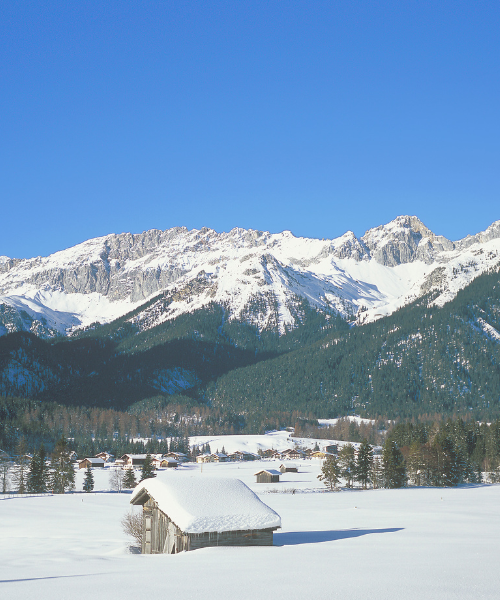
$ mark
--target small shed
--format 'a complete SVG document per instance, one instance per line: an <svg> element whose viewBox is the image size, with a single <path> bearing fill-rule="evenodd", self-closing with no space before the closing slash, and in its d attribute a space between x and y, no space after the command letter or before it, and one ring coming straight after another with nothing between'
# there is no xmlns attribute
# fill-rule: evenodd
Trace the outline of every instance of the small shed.
<svg viewBox="0 0 500 600"><path fill-rule="evenodd" d="M161 459L160 463L160 467L163 468L174 468L178 467L179 463L177 460L169 456L165 456Z"/></svg>
<svg viewBox="0 0 500 600"><path fill-rule="evenodd" d="M241 480L225 478L196 476L175 472L170 472L156 478L143 480L135 489L130 500L132 505L143 505L143 533L142 554L174 553L212 546L268 546L273 544L273 532L281 526L280 516L265 504Z"/></svg>
<svg viewBox="0 0 500 600"><path fill-rule="evenodd" d="M105 461L101 458L86 458L78 462L79 468L79 469L83 469L88 467L89 466L92 468L104 468L105 466Z"/></svg>
<svg viewBox="0 0 500 600"><path fill-rule="evenodd" d="M284 463L280 465L279 469L281 473L292 472L296 473L298 472L298 468L296 464L293 463L285 464Z"/></svg>
<svg viewBox="0 0 500 600"><path fill-rule="evenodd" d="M256 483L272 483L279 482L279 478L281 474L281 472L277 470L271 469L262 470L254 474L256 477Z"/></svg>

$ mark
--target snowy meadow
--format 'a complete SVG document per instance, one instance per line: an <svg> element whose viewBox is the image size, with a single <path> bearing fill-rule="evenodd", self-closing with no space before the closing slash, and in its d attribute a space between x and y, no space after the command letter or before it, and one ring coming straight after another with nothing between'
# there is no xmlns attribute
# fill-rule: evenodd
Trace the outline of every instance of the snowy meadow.
<svg viewBox="0 0 500 600"><path fill-rule="evenodd" d="M94 471L96 486L94 492L32 497L6 497L0 501L0 597L7 600L35 598L42 600L96 599L115 598L121 599L176 597L180 599L261 598L316 598L445 599L498 598L500 583L499 559L500 521L500 485L486 485L451 488L414 488L394 490L345 490L328 494L317 478L322 461L299 460L299 473L285 473L277 484L256 484L254 473L262 468L278 468L279 462L267 461L248 463L188 465L177 470L203 477L223 476L240 478L281 516L283 528L274 534L274 547L209 548L173 555L142 555L134 553L131 540L122 532L121 519L130 509L130 492L109 492L109 468ZM77 490L82 490L83 472L77 473ZM168 477L169 473L160 471L158 477Z"/></svg>

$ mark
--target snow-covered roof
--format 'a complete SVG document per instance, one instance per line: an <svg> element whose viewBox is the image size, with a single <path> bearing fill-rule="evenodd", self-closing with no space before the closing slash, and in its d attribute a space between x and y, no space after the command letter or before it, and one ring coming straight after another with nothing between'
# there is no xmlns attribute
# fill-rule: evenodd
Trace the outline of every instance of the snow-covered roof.
<svg viewBox="0 0 500 600"><path fill-rule="evenodd" d="M261 501L241 480L237 479L212 477L208 478L201 475L190 475L182 473L165 473L164 475L142 481L135 489L130 500L131 504L143 504L149 496L153 498L161 511L165 513L184 533L218 532L275 528L281 527L281 520L278 514Z"/></svg>
<svg viewBox="0 0 500 600"><path fill-rule="evenodd" d="M273 469L264 469L255 473L254 475L257 475L263 473L268 473L272 475L281 475L281 472L277 470Z"/></svg>
<svg viewBox="0 0 500 600"><path fill-rule="evenodd" d="M105 461L101 458L93 457L88 457L90 458L86 458L80 461L80 463L87 461L91 463L92 464L104 465Z"/></svg>
<svg viewBox="0 0 500 600"><path fill-rule="evenodd" d="M127 457L131 459L145 459L147 456L147 454L125 454L120 458L124 459L123 458Z"/></svg>

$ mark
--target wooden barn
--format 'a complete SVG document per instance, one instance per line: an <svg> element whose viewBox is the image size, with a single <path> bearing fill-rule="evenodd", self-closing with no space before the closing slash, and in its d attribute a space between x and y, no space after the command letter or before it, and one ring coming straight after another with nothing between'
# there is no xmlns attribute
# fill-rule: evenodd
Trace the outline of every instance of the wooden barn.
<svg viewBox="0 0 500 600"><path fill-rule="evenodd" d="M174 553L212 546L269 546L273 544L273 532L281 526L280 516L261 501L244 483L237 479L196 476L174 472L169 472L160 477L144 480L136 487L130 501L132 505L143 505L143 531L142 554Z"/></svg>
<svg viewBox="0 0 500 600"><path fill-rule="evenodd" d="M285 464L284 463L280 465L279 469L281 473L293 472L296 473L298 472L298 468L296 464L293 463Z"/></svg>
<svg viewBox="0 0 500 600"><path fill-rule="evenodd" d="M159 467L164 468L177 468L179 464L179 462L175 459L169 456L164 456L160 461Z"/></svg>
<svg viewBox="0 0 500 600"><path fill-rule="evenodd" d="M271 469L262 470L254 474L256 477L256 483L272 483L279 482L279 478L281 474L281 472L277 470Z"/></svg>

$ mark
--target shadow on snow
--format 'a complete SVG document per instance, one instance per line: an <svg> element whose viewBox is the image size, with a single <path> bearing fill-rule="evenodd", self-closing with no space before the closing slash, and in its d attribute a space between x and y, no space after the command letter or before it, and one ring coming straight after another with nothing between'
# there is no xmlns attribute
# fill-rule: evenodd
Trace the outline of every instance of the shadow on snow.
<svg viewBox="0 0 500 600"><path fill-rule="evenodd" d="M350 538L358 537L371 534L390 533L401 531L404 528L387 528L383 529L357 529L343 530L321 531L288 532L280 533L275 533L273 537L275 546L296 545L317 543L333 541Z"/></svg>

